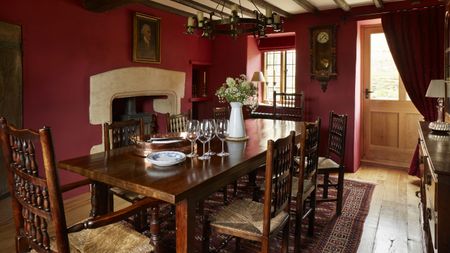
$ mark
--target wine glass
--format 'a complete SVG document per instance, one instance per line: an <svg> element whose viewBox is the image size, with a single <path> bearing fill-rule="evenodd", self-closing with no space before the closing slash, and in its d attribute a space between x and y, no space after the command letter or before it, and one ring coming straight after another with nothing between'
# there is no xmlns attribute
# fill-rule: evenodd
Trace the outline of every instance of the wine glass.
<svg viewBox="0 0 450 253"><path fill-rule="evenodd" d="M222 146L222 150L221 152L216 155L221 157L230 155L229 154L229 153L224 151L224 141L228 135L228 120L226 119L219 119L217 120L216 129L216 135L221 141Z"/></svg>
<svg viewBox="0 0 450 253"><path fill-rule="evenodd" d="M206 154L210 156L212 156L216 154L216 153L211 150L211 144L210 144L212 139L214 139L216 126L216 120L214 119L209 119L210 124L211 122L212 131L212 135L209 141L208 142L208 150Z"/></svg>
<svg viewBox="0 0 450 253"><path fill-rule="evenodd" d="M208 120L203 120L200 125L198 139L203 145L203 152L202 156L198 157L201 160L205 160L210 159L210 157L207 153L205 147L205 143L209 141L214 133L213 130L211 122Z"/></svg>
<svg viewBox="0 0 450 253"><path fill-rule="evenodd" d="M186 138L191 142L191 153L186 155L188 157L196 157L197 155L197 154L194 150L194 143L197 139L199 135L199 127L200 125L198 120L188 120L187 123L186 128L187 134Z"/></svg>

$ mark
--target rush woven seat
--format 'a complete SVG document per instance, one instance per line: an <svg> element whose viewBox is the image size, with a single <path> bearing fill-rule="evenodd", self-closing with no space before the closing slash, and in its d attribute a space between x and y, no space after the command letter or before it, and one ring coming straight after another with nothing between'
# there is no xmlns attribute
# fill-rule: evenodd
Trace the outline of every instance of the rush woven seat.
<svg viewBox="0 0 450 253"><path fill-rule="evenodd" d="M239 235L240 234L247 234L247 236L255 236L253 237L261 236L263 231L263 215L264 205L261 203L248 200L237 200L218 212L211 221L211 226L221 229L220 228L226 229L233 234ZM289 216L287 212L282 211L275 217L270 220L270 233L277 231L276 229L286 222Z"/></svg>

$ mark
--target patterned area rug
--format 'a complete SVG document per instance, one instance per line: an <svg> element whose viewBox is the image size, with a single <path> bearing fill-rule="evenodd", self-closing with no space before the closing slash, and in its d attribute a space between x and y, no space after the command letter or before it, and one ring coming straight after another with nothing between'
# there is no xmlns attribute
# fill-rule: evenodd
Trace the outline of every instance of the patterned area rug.
<svg viewBox="0 0 450 253"><path fill-rule="evenodd" d="M356 181L345 180L344 193L344 201L342 214L338 217L335 216L335 202L326 202L318 203L316 211L316 218L314 236L310 237L307 236L307 224L305 220L302 230L302 252L313 253L325 252L340 253L349 253L356 252L361 238L364 222L368 212L372 195L375 185ZM219 234L213 232L211 236L210 252L235 252L235 244L233 238ZM175 236L173 215L166 215L173 218L164 219L162 226L162 231L163 239L162 244L165 252L174 252ZM212 195L205 201L204 208L204 213L211 213L223 207L223 194L219 192ZM195 239L195 252L201 252L202 236L202 215L197 215L196 219L197 225ZM241 240L241 252L259 252L260 244L256 242ZM251 199L250 192L246 190L247 181L244 177L239 183L238 197ZM279 252L281 248L281 232L279 236L271 241L271 252ZM291 225L290 242L289 252L293 252L294 227ZM330 197L336 197L336 191L333 189L328 192ZM230 185L228 191L228 196L233 196L232 188ZM161 211L167 213L169 209Z"/></svg>

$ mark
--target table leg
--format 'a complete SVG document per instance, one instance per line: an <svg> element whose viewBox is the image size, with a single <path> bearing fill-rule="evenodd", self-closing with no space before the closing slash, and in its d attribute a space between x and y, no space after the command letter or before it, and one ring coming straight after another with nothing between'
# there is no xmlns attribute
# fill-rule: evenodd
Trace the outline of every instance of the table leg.
<svg viewBox="0 0 450 253"><path fill-rule="evenodd" d="M108 189L109 189L108 185L98 182L93 182L91 185L91 209L90 216L93 217L100 215L105 214L109 212L108 201Z"/></svg>
<svg viewBox="0 0 450 253"><path fill-rule="evenodd" d="M195 220L195 208L196 204L195 201L186 199L181 201L176 204L176 253L180 252L185 253L193 251L192 247L193 247L194 236Z"/></svg>

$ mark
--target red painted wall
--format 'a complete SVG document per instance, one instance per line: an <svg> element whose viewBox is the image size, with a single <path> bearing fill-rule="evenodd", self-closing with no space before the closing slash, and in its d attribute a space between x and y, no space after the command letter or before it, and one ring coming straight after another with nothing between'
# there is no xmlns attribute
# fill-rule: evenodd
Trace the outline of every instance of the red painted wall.
<svg viewBox="0 0 450 253"><path fill-rule="evenodd" d="M339 9L325 11L321 11L319 15L313 14L300 14L285 21L284 32L295 32L296 36L297 64L296 80L297 84L297 91L305 91L305 115L307 120L315 120L318 116L322 118L321 146L323 152L326 145L328 136L327 132L329 111L334 110L335 112L348 115L346 146L346 171L355 171L359 168L360 151L359 147L360 143L360 102L359 95L360 85L357 55L357 20L378 18L380 15L365 15L367 14L381 12L373 6L366 7L352 8L351 12L347 13ZM325 94L320 88L319 82L310 78L309 28L314 26L334 24L338 25L337 36L337 68L338 76L336 80L329 81L328 88ZM241 57L228 57L232 55L240 55L246 53L242 50L247 45L235 45L228 43L228 39L219 37L215 39L213 49L213 62L220 62L220 67L216 66L214 74L218 81L212 84L210 89L216 90L226 76L238 73L248 73L250 69L245 69L245 64L238 61L246 61ZM431 5L443 4L436 0L431 0L421 5L411 5L409 1L386 3L383 11L387 11ZM206 108L216 101L205 105Z"/></svg>
<svg viewBox="0 0 450 253"><path fill-rule="evenodd" d="M24 127L37 129L45 125L52 127L57 160L87 154L92 146L101 142L101 127L89 125L89 77L98 73L118 68L133 66L146 66L186 72L186 83L185 96L182 102L182 111L191 108L187 102L191 92L191 74L189 60L211 61L212 42L183 34L186 18L140 5L130 5L102 13L96 13L85 10L80 0L13 0L15 1L0 1L0 21L21 25L23 34L23 47ZM161 64L139 64L132 62L132 21L134 12L140 12L161 18ZM73 181L77 176L61 171L62 182Z"/></svg>

